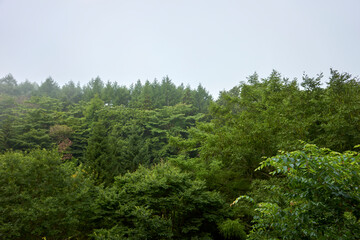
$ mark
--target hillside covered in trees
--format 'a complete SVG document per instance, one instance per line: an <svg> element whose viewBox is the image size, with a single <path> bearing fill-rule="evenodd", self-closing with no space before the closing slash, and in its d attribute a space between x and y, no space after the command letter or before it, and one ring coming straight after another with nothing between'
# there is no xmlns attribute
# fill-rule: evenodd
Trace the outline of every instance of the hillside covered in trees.
<svg viewBox="0 0 360 240"><path fill-rule="evenodd" d="M360 158L356 148L360 146L360 79L331 69L329 79L323 79L323 74L313 77L305 75L301 81L287 79L274 70L266 79L255 74L228 91L223 91L215 101L201 84L195 89L182 85L177 86L166 76L160 81L137 82L129 87L119 85L115 82L104 83L98 76L84 86L70 82L60 87L51 77L39 85L28 81L19 83L10 74L0 79L0 239L242 239L360 239Z"/></svg>

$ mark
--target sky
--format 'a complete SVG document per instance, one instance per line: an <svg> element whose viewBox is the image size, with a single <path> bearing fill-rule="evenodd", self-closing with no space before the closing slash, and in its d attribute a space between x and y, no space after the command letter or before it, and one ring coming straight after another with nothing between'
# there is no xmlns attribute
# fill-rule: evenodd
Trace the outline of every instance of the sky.
<svg viewBox="0 0 360 240"><path fill-rule="evenodd" d="M304 72L311 77L323 72L326 78L331 68L350 73L354 76L360 76L360 0L184 0L0 0L0 78L11 73L18 82L26 80L40 83L50 76L61 86L71 80L79 82L83 85L98 76L105 82L109 81L128 86L139 79L143 82L147 80L161 79L166 75L177 85L183 83L194 88L200 83L216 98L220 90L229 90L255 72L262 78L268 77L273 69L279 71L284 77L301 79Z"/></svg>

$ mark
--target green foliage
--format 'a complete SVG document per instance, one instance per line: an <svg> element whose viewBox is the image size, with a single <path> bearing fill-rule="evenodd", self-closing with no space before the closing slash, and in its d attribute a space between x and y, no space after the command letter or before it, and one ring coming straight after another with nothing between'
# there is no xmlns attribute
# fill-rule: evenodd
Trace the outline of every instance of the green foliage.
<svg viewBox="0 0 360 240"><path fill-rule="evenodd" d="M226 143L230 144L229 142L215 134L214 124L210 123L199 123L196 128L192 128L188 130L189 135L189 139L182 139L178 137L171 137L171 145L179 149L182 155L174 156L169 160L184 170L191 172L200 179L205 180L209 189L219 191L229 199L233 196L237 196L240 191L248 188L249 184L247 180L243 178L243 175L236 170L240 169L227 165L227 162L223 161L225 159L229 156L227 152L223 150L223 155L220 155L220 151L227 147ZM222 135L228 134L225 131ZM230 151L237 151L235 148Z"/></svg>
<svg viewBox="0 0 360 240"><path fill-rule="evenodd" d="M161 109L151 110L146 111L137 109L128 108L123 106L117 107L104 107L97 112L97 122L93 122L91 126L87 149L83 162L90 168L89 172L93 173L99 183L104 182L111 183L116 175L136 170L139 164L146 166L150 166L178 152L169 145L169 136L180 136L187 137L187 128L195 125L196 120L200 119L201 115L192 115L192 110L190 105L178 104L179 105L165 107Z"/></svg>
<svg viewBox="0 0 360 240"><path fill-rule="evenodd" d="M47 96L53 98L58 98L60 94L60 89L57 83L50 77L48 77L40 86L38 90L38 94L41 96Z"/></svg>
<svg viewBox="0 0 360 240"><path fill-rule="evenodd" d="M329 85L324 96L324 117L319 127L322 131L315 143L321 146L328 147L337 151L341 151L352 150L354 146L360 142L360 130L358 126L360 113L360 105L358 104L360 100L360 84L359 79L353 77L347 73L340 73L337 71L331 69L331 75Z"/></svg>
<svg viewBox="0 0 360 240"><path fill-rule="evenodd" d="M15 238L36 238L44 236L55 239L84 238L91 231L96 239L119 239L123 238L144 239L218 238L241 239L251 228L251 219L255 225L250 238L287 238L318 239L324 238L351 239L357 237L359 220L357 188L357 164L335 164L335 155L341 159L358 159L356 153L337 154L312 147L299 152L283 153L278 160L268 160L256 171L263 157L273 157L279 149L293 151L301 146L300 140L339 151L354 150L353 146L360 143L359 115L360 87L359 79L331 69L329 82L322 88L322 73L315 77L304 76L300 85L296 80L290 81L274 71L266 78L260 79L256 73L229 91L222 92L216 103L200 84L195 90L183 85L176 86L168 76L159 81L140 81L128 88L109 81L105 84L98 76L83 87L71 81L60 88L54 80L49 78L39 86L28 81L18 84L11 74L0 79L0 149L3 159L15 159L12 167L20 170L9 176L9 170L4 170L1 190L13 198L24 198L13 208L9 199L2 209L5 221L12 210L21 212L18 223L12 219L1 225ZM107 186L99 196L86 195L83 206L70 200L71 196L83 188L71 188L73 179L70 175L78 171L78 164L83 164L85 171L80 174L92 177L97 186ZM47 175L36 159L56 158L61 162L47 170L59 174L48 179L43 177L33 178L26 168L35 173L43 171L40 175ZM215 201L219 196L216 191L229 202L240 194L248 193L251 198L238 198L227 213L205 201L206 196ZM5 152L11 149L27 151L38 148L52 149L57 145L59 153L36 150L29 153ZM86 189L94 189L88 181L82 176L78 179ZM57 192L37 190L36 184L45 188L52 185ZM65 220L52 230L56 217ZM302 169L301 161L309 161ZM275 170L275 178L267 172ZM97 202L96 208L88 202ZM55 185L63 181L62 187Z"/></svg>
<svg viewBox="0 0 360 240"><path fill-rule="evenodd" d="M79 103L82 98L83 94L82 90L79 82L76 86L75 83L72 81L71 81L66 84L62 86L60 96L60 97L66 108L68 105L72 105L78 103Z"/></svg>
<svg viewBox="0 0 360 240"><path fill-rule="evenodd" d="M26 81L19 84L18 87L18 94L23 98L28 98L32 96L34 96L33 95L39 87L37 83L32 83L27 80Z"/></svg>
<svg viewBox="0 0 360 240"><path fill-rule="evenodd" d="M1 152L12 147L16 144L17 136L18 135L15 128L15 123L16 119L15 115L14 110L17 106L16 102L14 97L11 97L7 95L0 95L0 150Z"/></svg>
<svg viewBox="0 0 360 240"><path fill-rule="evenodd" d="M95 94L95 95L90 101L88 105L85 110L84 115L87 121L91 122L92 121L96 121L97 119L97 111L101 110L104 106L104 103L100 98L98 94Z"/></svg>
<svg viewBox="0 0 360 240"><path fill-rule="evenodd" d="M109 230L102 230L96 231L96 235L101 239L111 233L115 233L123 239L188 239L198 237L211 237L216 231L216 224L221 218L221 214L223 206L223 201L218 193L207 191L204 182L192 178L190 174L182 172L177 168L167 163L162 163L150 169L140 167L136 172L117 177L112 187L105 192L98 202L100 204L103 216L103 228Z"/></svg>
<svg viewBox="0 0 360 240"><path fill-rule="evenodd" d="M359 206L360 200L360 161L359 154L355 152L338 153L325 148L319 148L314 145L307 145L301 150L288 153L284 152L261 163L259 169L273 167L272 175L278 174L285 175L287 180L285 186L271 189L285 197L286 201L275 200L256 204L253 229L249 235L250 239L359 239L360 235L360 210Z"/></svg>
<svg viewBox="0 0 360 240"><path fill-rule="evenodd" d="M96 94L99 98L102 96L102 92L104 88L104 84L100 77L98 76L94 79L93 79L83 88L84 98L85 101L88 101L94 98L95 98Z"/></svg>
<svg viewBox="0 0 360 240"><path fill-rule="evenodd" d="M69 138L71 136L72 130L71 128L65 125L57 125L59 124L52 126L51 125L49 133L50 137L54 138L58 143L65 139Z"/></svg>
<svg viewBox="0 0 360 240"><path fill-rule="evenodd" d="M218 100L210 106L211 123L199 123L195 129L189 131L189 139L173 138L172 142L183 156L177 157L176 163L185 169L197 169L196 173L206 172L201 176L206 180L209 187L220 191L230 199L235 198L239 193L249 190L250 182L256 179L266 179L270 176L264 171L255 171L264 156L269 157L276 155L278 149L295 150L300 146L299 140L315 143L322 147L328 146L339 151L351 150L354 145L360 142L360 134L358 126L360 86L358 80L345 73L341 74L332 70L329 86L324 89L320 88L322 73L314 79L304 75L302 86L306 89L300 89L296 80L290 81L274 71L266 79L259 79L257 73L249 77L247 83L241 83L228 92L222 92ZM216 173L209 171L211 166L219 166Z"/></svg>
<svg viewBox="0 0 360 240"><path fill-rule="evenodd" d="M8 74L8 75L2 78L0 78L0 94L16 95L17 93L17 86L18 86L17 82L11 74Z"/></svg>
<svg viewBox="0 0 360 240"><path fill-rule="evenodd" d="M193 98L191 98L195 101L193 102L194 106L198 112L203 113L207 113L208 111L209 106L212 101L212 98L206 90L200 83L197 88L197 91L193 94ZM187 100L191 100L192 99L188 97L184 98Z"/></svg>
<svg viewBox="0 0 360 240"><path fill-rule="evenodd" d="M220 224L219 229L220 227L220 231L225 238L226 239L234 239L245 240L247 236L244 230L244 228L243 224L240 223L239 220L235 220L227 219L227 220Z"/></svg>
<svg viewBox="0 0 360 240"><path fill-rule="evenodd" d="M95 122L92 126L92 130L91 134L89 138L88 145L87 149L85 153L85 163L89 173L94 177L95 181L99 184L104 182L108 184L113 182L113 177L119 174L119 170L117 168L119 165L114 162L114 156L110 147L107 136L107 131L105 127L103 122Z"/></svg>
<svg viewBox="0 0 360 240"><path fill-rule="evenodd" d="M8 152L0 156L0 238L5 239L40 239L43 237L50 239L61 239L84 236L89 231L88 220L91 216L91 198L93 198L94 190L91 184L83 175L80 169L76 169L71 165L62 163L60 155L55 151L35 150L28 153L12 152Z"/></svg>

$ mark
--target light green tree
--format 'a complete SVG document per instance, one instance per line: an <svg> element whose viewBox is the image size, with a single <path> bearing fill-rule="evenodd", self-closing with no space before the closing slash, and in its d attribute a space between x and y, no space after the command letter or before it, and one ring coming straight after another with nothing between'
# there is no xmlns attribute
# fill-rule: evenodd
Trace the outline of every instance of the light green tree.
<svg viewBox="0 0 360 240"><path fill-rule="evenodd" d="M290 152L282 152L278 155L262 162L258 170L266 168L271 169L271 174L286 177L284 184L272 185L271 190L273 195L283 195L282 198L275 197L264 202L255 202L254 209L253 228L249 235L249 239L360 239L360 193L359 189L360 183L360 156L358 152L348 152L342 153L334 152L326 148L321 148L308 144L301 150ZM234 201L252 200L248 197L242 196Z"/></svg>

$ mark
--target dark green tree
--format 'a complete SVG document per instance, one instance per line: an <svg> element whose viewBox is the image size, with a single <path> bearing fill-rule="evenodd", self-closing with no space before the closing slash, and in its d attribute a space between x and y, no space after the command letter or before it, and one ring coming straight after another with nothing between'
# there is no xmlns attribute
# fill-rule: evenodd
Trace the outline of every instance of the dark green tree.
<svg viewBox="0 0 360 240"><path fill-rule="evenodd" d="M130 98L131 100L130 90L125 86L116 86L114 94L114 97L113 104L118 106L121 105L125 106L129 106Z"/></svg>
<svg viewBox="0 0 360 240"><path fill-rule="evenodd" d="M17 86L18 86L17 82L11 74L9 74L2 78L0 78L0 94L17 95L18 93Z"/></svg>
<svg viewBox="0 0 360 240"><path fill-rule="evenodd" d="M92 128L90 134L87 147L84 158L85 165L87 168L90 175L92 175L96 183L99 184L103 183L108 184L112 183L114 176L119 175L119 164L115 163L115 158L109 141L107 129L104 122L101 121L92 123Z"/></svg>
<svg viewBox="0 0 360 240"><path fill-rule="evenodd" d="M58 98L60 93L60 88L56 82L50 77L48 77L40 86L38 90L39 95L42 96L47 96L53 98Z"/></svg>
<svg viewBox="0 0 360 240"><path fill-rule="evenodd" d="M130 91L131 97L129 104L130 107L134 108L138 108L140 105L140 98L143 86L140 80L138 80L134 86L133 83L130 87Z"/></svg>
<svg viewBox="0 0 360 240"><path fill-rule="evenodd" d="M223 201L218 193L207 191L204 182L198 180L194 180L190 174L184 173L177 168L166 163L162 163L150 169L140 167L136 172L117 177L114 184L98 201L101 211L103 215L101 229L95 231L94 235L95 239L113 238L130 239L213 239L219 236L217 227L217 223L222 221L222 217L225 213L223 210Z"/></svg>
<svg viewBox="0 0 360 240"><path fill-rule="evenodd" d="M83 238L90 232L92 228L90 220L93 214L91 205L96 195L95 189L92 185L84 176L81 170L73 167L72 165L62 163L61 157L57 151L34 150L28 153L10 152L0 155L0 239L39 239L43 238L52 239Z"/></svg>
<svg viewBox="0 0 360 240"><path fill-rule="evenodd" d="M153 101L154 103L153 96L153 91L152 93L153 88L151 86L150 82L147 80L142 88L141 94L139 97L139 107L145 110L148 110L153 109Z"/></svg>
<svg viewBox="0 0 360 240"><path fill-rule="evenodd" d="M30 97L35 95L39 87L37 83L31 83L30 81L26 80L25 82L21 82L18 86L18 91L19 95L23 97L30 98Z"/></svg>
<svg viewBox="0 0 360 240"><path fill-rule="evenodd" d="M97 121L98 117L97 112L103 108L104 107L104 103L100 98L98 94L94 94L96 95L91 99L89 103L86 107L84 111L84 115L85 117L88 122Z"/></svg>
<svg viewBox="0 0 360 240"><path fill-rule="evenodd" d="M199 84L196 91L195 92L193 98L193 104L197 111L197 112L202 113L206 113L211 102L212 102L212 98L211 96L201 84Z"/></svg>
<svg viewBox="0 0 360 240"><path fill-rule="evenodd" d="M88 101L95 97L95 95L98 95L99 98L102 98L102 92L104 87L104 83L103 82L99 76L98 76L94 79L93 79L83 88L84 98L85 101Z"/></svg>
<svg viewBox="0 0 360 240"><path fill-rule="evenodd" d="M73 81L69 81L68 83L62 86L60 95L61 97L62 102L66 103L65 104L65 106L72 105L78 103L79 103L82 98L83 93L79 82L76 86L75 83Z"/></svg>
<svg viewBox="0 0 360 240"><path fill-rule="evenodd" d="M113 101L115 97L115 93L117 86L117 85L112 83L109 81L108 81L103 89L102 94L102 99L105 103L105 104L109 105L113 105Z"/></svg>
<svg viewBox="0 0 360 240"><path fill-rule="evenodd" d="M168 76L167 76L163 78L161 82L161 94L162 92L161 105L164 106L171 106L176 105L176 104L181 102L181 93L178 92L175 85Z"/></svg>

